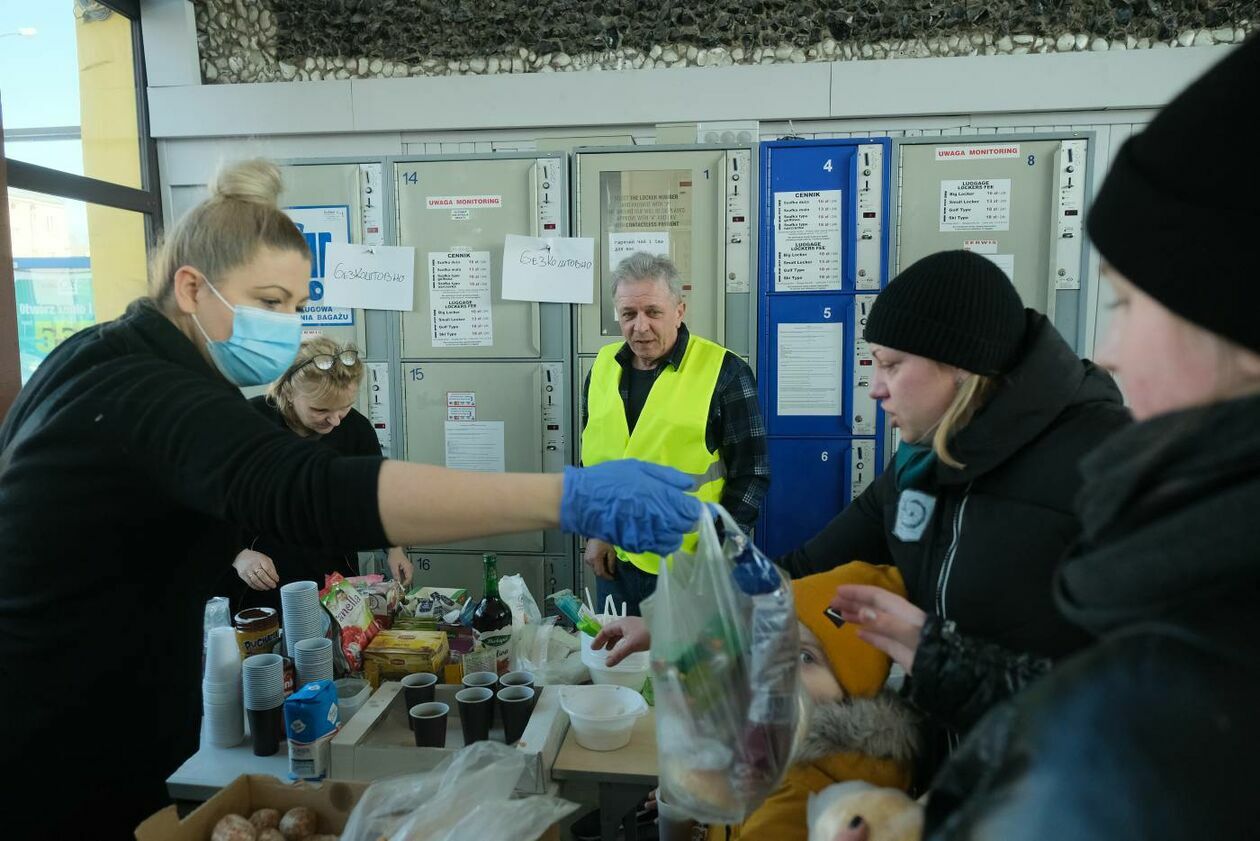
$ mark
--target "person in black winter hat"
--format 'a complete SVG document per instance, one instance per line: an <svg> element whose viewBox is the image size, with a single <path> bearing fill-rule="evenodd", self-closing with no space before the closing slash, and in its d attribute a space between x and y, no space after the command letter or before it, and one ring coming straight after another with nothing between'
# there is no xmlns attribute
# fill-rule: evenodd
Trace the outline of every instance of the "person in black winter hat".
<svg viewBox="0 0 1260 841"><path fill-rule="evenodd" d="M928 801L924 837L930 841L1044 841L1069 837L1076 841L1242 839L1260 838L1255 800L1256 751L1260 744L1260 656L1253 641L1260 586L1260 331L1255 327L1260 224L1256 168L1223 147L1200 157L1187 173L1186 158L1206 139L1239 138L1248 132L1260 85L1260 41L1254 36L1187 89L1121 149L1089 216L1088 228L1105 261L1104 274L1115 293L1115 307L1098 360L1118 375L1138 423L1103 442L1083 463L1084 484L1077 502L1083 527L1078 543L1055 579L1055 600L1066 619L1100 640L988 715L937 777ZM981 655L988 663L1011 657L990 645ZM876 610L872 625L890 618Z"/></svg>
<svg viewBox="0 0 1260 841"><path fill-rule="evenodd" d="M928 255L903 271L880 293L868 316L865 331L875 362L871 391L902 436L893 462L873 484L811 540L778 560L794 576L804 576L856 560L899 567L910 599L889 594L881 602L920 634L907 645L880 646L910 673L908 696L929 718L918 782L925 785L949 748L993 704L1009 695L1032 675L987 669L959 645L963 635L976 636L1031 655L1030 663L1064 657L1080 649L1090 638L1061 618L1050 597L1053 571L1081 528L1070 504L1081 484L1076 462L1095 444L1129 422L1119 390L1105 371L1079 359L1043 314L1025 308L1006 275L989 259L965 250Z"/></svg>

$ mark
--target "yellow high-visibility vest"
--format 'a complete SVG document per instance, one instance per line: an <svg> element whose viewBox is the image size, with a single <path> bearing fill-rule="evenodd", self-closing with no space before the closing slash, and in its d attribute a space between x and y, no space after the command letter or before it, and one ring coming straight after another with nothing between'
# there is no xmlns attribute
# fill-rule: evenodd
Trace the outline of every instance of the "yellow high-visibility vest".
<svg viewBox="0 0 1260 841"><path fill-rule="evenodd" d="M710 406L726 351L722 346L694 335L690 335L678 369L666 363L656 377L632 435L629 431L619 385L623 370L615 356L622 345L610 344L602 348L592 369L588 393L588 421L582 437L582 463L587 466L622 458L634 458L672 467L692 476L693 484L690 494L703 502L720 502L725 482L725 469L718 453L709 452L705 439ZM618 557L653 575L659 571L660 556L653 553L632 553L616 547ZM681 549L694 552L698 538L695 532L686 535Z"/></svg>

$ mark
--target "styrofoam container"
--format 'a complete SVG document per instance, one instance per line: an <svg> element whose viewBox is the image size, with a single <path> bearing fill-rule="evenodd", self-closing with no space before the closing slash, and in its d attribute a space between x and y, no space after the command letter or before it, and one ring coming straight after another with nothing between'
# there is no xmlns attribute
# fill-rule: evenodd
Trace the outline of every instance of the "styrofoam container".
<svg viewBox="0 0 1260 841"><path fill-rule="evenodd" d="M568 715L578 743L589 750L611 751L629 744L635 721L646 713L648 709L645 699L637 692L624 686L597 685L593 686L565 686L560 689L560 705Z"/></svg>
<svg viewBox="0 0 1260 841"><path fill-rule="evenodd" d="M622 668L625 661L616 667L609 667L592 663L586 663L593 683L597 685L606 685L623 686L641 693L650 673L650 665L646 663L639 669Z"/></svg>

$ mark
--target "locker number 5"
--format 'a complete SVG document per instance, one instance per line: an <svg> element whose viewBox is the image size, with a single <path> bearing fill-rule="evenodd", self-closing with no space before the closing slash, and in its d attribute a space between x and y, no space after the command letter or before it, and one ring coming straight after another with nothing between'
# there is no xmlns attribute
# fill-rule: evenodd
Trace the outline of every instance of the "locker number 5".
<svg viewBox="0 0 1260 841"><path fill-rule="evenodd" d="M828 306L823 308L823 318L828 319L832 318L832 307Z"/></svg>

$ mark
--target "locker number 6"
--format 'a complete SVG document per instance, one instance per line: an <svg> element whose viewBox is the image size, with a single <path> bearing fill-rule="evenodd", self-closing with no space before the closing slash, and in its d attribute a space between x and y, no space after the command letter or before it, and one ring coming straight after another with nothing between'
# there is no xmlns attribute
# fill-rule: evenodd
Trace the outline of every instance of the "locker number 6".
<svg viewBox="0 0 1260 841"><path fill-rule="evenodd" d="M829 306L823 308L823 318L828 319L832 317L832 308Z"/></svg>
<svg viewBox="0 0 1260 841"><path fill-rule="evenodd" d="M820 455L820 460L823 462L827 462L829 459L829 452L823 451Z"/></svg>

